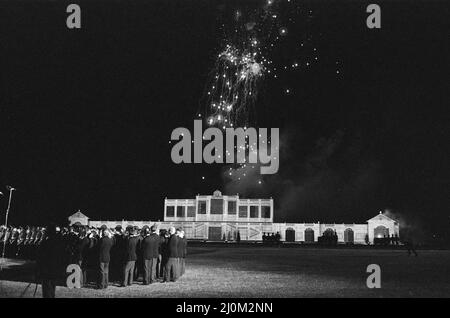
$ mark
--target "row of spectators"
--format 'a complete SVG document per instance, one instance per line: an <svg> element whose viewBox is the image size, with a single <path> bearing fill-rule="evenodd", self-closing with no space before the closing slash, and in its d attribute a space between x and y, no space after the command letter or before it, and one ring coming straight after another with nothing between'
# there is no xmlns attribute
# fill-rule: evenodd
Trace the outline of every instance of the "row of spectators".
<svg viewBox="0 0 450 318"><path fill-rule="evenodd" d="M318 242L319 244L328 245L337 245L338 243L338 237L336 231L330 232L332 231L328 232L327 231L323 233L323 235L318 237Z"/></svg>
<svg viewBox="0 0 450 318"><path fill-rule="evenodd" d="M5 257L12 258L31 259L35 259L36 255L35 254L37 248L45 237L45 228L33 226L19 227L9 226L7 229L3 224L0 228L0 245L3 251L4 246L6 243L5 250ZM64 229L67 231L68 229Z"/></svg>
<svg viewBox="0 0 450 318"><path fill-rule="evenodd" d="M281 236L279 232L275 233L269 233L263 232L262 239L263 243L279 243L281 239Z"/></svg>
<svg viewBox="0 0 450 318"><path fill-rule="evenodd" d="M400 239L398 235L396 234L394 235L385 235L382 237L375 237L374 240L374 245L400 245Z"/></svg>

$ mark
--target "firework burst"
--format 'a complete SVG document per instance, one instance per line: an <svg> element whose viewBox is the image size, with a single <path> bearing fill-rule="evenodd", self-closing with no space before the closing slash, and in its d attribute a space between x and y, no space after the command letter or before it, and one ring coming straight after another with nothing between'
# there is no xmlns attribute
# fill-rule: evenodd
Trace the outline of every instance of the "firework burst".
<svg viewBox="0 0 450 318"><path fill-rule="evenodd" d="M243 3L239 8L225 11L225 22L221 23L221 30L223 34L219 49L215 56L215 62L208 79L198 112L198 117L203 118L206 124L221 129L243 127L256 127L258 99L261 100L262 87L270 87L270 80L284 81L287 72L308 70L312 64L318 62L318 53L317 48L313 46L311 37L308 33L307 26L313 15L312 11L301 7L299 1L287 0L262 0L255 8ZM258 165L247 165L237 164L226 167L226 178L239 182L251 175L257 170ZM295 93L290 87L289 83L283 84L282 94L291 96ZM256 145L251 145L245 151L249 153L258 149L250 149ZM263 184L263 179L257 179L257 185Z"/></svg>
<svg viewBox="0 0 450 318"><path fill-rule="evenodd" d="M255 8L240 8L234 10L232 23L222 24L222 29L224 36L220 50L216 56L214 68L211 72L199 110L199 117L203 117L208 125L224 129L230 127L246 127L255 125L256 113L256 105L261 86L267 77L277 79L279 71L288 69L288 66L282 65L275 66L273 60L274 51L289 33L286 24L293 24L295 15L299 12L299 5L290 0L265 0ZM299 64L295 61L289 64L289 69L299 68Z"/></svg>
<svg viewBox="0 0 450 318"><path fill-rule="evenodd" d="M259 81L263 78L266 67L263 60L258 60L258 53L250 51L242 51L231 45L227 45L223 52L219 54L217 59L214 73L215 75L213 83L207 93L208 97L208 112L207 123L210 125L216 125L221 128L232 127L238 125L248 125L248 114L254 106L257 98Z"/></svg>

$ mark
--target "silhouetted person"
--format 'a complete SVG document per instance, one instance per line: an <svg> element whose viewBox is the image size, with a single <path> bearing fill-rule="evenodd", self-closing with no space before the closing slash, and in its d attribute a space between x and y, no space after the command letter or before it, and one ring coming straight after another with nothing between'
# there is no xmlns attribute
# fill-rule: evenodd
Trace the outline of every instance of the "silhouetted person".
<svg viewBox="0 0 450 318"><path fill-rule="evenodd" d="M111 258L109 269L110 276L112 280L123 280L123 265L125 261L125 250L126 252L125 244L126 244L124 235L123 234L121 226L117 226L114 230L113 239L114 237L114 244L111 249L110 254L110 260Z"/></svg>
<svg viewBox="0 0 450 318"><path fill-rule="evenodd" d="M111 232L107 229L103 229L103 234L98 243L99 278L98 285L98 289L107 289L109 282L109 264L111 259L110 256L110 251L114 243Z"/></svg>
<svg viewBox="0 0 450 318"><path fill-rule="evenodd" d="M91 247L92 249L92 244L93 240L92 240L87 236L86 229L82 228L78 231L80 232L80 236L76 246L76 259L77 263L80 267L81 271L80 283L81 287L85 286L87 282L87 273L88 255L88 251Z"/></svg>
<svg viewBox="0 0 450 318"><path fill-rule="evenodd" d="M62 255L65 252L60 239L56 236L56 226L52 224L47 226L45 236L39 247L37 254L37 275L40 279L42 284L42 294L44 298L54 298L57 281L64 273L64 267Z"/></svg>
<svg viewBox="0 0 450 318"><path fill-rule="evenodd" d="M139 236L139 244L136 252L137 256L137 259L135 264L134 275L134 281L138 280L140 276L143 272L143 261L141 244L144 237L144 233L146 228L148 228L148 226L144 225L142 229L140 230L136 227L130 227L132 231L134 229Z"/></svg>
<svg viewBox="0 0 450 318"><path fill-rule="evenodd" d="M124 239L125 255L125 263L123 269L123 280L121 286L125 287L133 284L134 271L135 265L137 258L137 247L139 243L139 237L135 229L131 229L128 237Z"/></svg>
<svg viewBox="0 0 450 318"><path fill-rule="evenodd" d="M187 241L185 236L185 232L181 229L178 234L179 238L178 246L179 264L179 277L181 277L185 272L185 259L187 252Z"/></svg>
<svg viewBox="0 0 450 318"><path fill-rule="evenodd" d="M394 239L395 245L398 245L399 243L399 238L397 234L396 233Z"/></svg>
<svg viewBox="0 0 450 318"><path fill-rule="evenodd" d="M418 256L417 251L416 251L414 242L411 238L407 240L404 243L408 253L408 257L409 256L413 253L416 256Z"/></svg>
<svg viewBox="0 0 450 318"><path fill-rule="evenodd" d="M165 267L167 263L168 257L168 250L167 246L169 237L168 231L164 230L160 233L160 252L159 261L157 267L157 273L159 274L159 278L163 279L164 277Z"/></svg>
<svg viewBox="0 0 450 318"><path fill-rule="evenodd" d="M278 246L279 248L281 241L281 236L279 232L278 231L275 235L275 239Z"/></svg>
<svg viewBox="0 0 450 318"><path fill-rule="evenodd" d="M179 269L178 268L178 245L179 237L174 233L176 232L174 227L170 227L169 232L170 238L169 236L167 247L168 259L165 268L164 278L164 282L168 282L171 281L175 282L178 278Z"/></svg>
<svg viewBox="0 0 450 318"><path fill-rule="evenodd" d="M144 285L150 284L156 281L157 263L158 260L161 241L160 236L156 232L157 228L154 224L150 229L148 228L145 229L144 237L141 244L142 250L144 269Z"/></svg>

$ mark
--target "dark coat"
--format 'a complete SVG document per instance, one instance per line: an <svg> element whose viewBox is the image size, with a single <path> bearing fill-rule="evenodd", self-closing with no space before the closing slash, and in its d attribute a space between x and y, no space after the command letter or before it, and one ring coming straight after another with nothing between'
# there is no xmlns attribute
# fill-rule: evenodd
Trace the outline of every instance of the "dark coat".
<svg viewBox="0 0 450 318"><path fill-rule="evenodd" d="M177 258L179 257L178 248L178 243L181 239L176 235L172 235L169 239L168 241L167 248L168 249L167 253L169 258Z"/></svg>
<svg viewBox="0 0 450 318"><path fill-rule="evenodd" d="M78 261L86 261L86 260L88 256L88 249L92 247L91 243L91 239L87 238L89 237L85 237L83 238L78 240L77 245L77 250L76 248L77 254L76 256L77 260Z"/></svg>
<svg viewBox="0 0 450 318"><path fill-rule="evenodd" d="M126 239L125 246L126 249L125 254L125 261L136 261L137 259L137 253L136 253L139 242L139 238L136 236L131 236Z"/></svg>
<svg viewBox="0 0 450 318"><path fill-rule="evenodd" d="M106 236L103 236L98 242L98 243L99 263L109 263L111 259L110 256L110 251L113 245L114 245L114 241L113 239Z"/></svg>
<svg viewBox="0 0 450 318"><path fill-rule="evenodd" d="M159 249L161 244L161 240L159 235L158 235L154 233L147 236L142 240L141 245L143 257L143 259L147 260L155 258L158 258L159 254Z"/></svg>
<svg viewBox="0 0 450 318"><path fill-rule="evenodd" d="M178 257L180 258L184 258L186 254L186 249L187 243L185 238L184 237L182 238L178 237L177 245L177 249Z"/></svg>
<svg viewBox="0 0 450 318"><path fill-rule="evenodd" d="M183 253L182 257L185 258L187 254L187 238L185 237L182 238L183 244Z"/></svg>
<svg viewBox="0 0 450 318"><path fill-rule="evenodd" d="M162 258L167 259L168 257L168 247L167 249L168 242L168 238L161 236L160 237L160 243L161 241L160 249L160 253L162 257Z"/></svg>
<svg viewBox="0 0 450 318"><path fill-rule="evenodd" d="M64 246L61 240L55 236L43 240L38 249L37 254L37 268L39 277L43 278L52 279L56 279L64 276L65 272L64 263Z"/></svg>
<svg viewBox="0 0 450 318"><path fill-rule="evenodd" d="M111 249L110 254L111 261L110 262L112 267L115 268L120 264L120 265L124 262L126 255L126 239L127 238L122 235L116 234L114 236L114 245Z"/></svg>

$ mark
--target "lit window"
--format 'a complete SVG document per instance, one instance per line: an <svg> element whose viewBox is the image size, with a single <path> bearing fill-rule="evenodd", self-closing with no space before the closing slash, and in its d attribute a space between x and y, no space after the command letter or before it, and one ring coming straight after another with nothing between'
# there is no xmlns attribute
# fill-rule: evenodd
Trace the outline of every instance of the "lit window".
<svg viewBox="0 0 450 318"><path fill-rule="evenodd" d="M174 217L174 215L175 207L173 206L167 206L166 215L168 217Z"/></svg>
<svg viewBox="0 0 450 318"><path fill-rule="evenodd" d="M237 214L236 213L236 210L237 206L236 201L228 201L228 214L233 215Z"/></svg>
<svg viewBox="0 0 450 318"><path fill-rule="evenodd" d="M248 207L246 206L239 206L239 217L242 218L247 218L248 216Z"/></svg>
<svg viewBox="0 0 450 318"><path fill-rule="evenodd" d="M261 209L261 217L264 218L270 218L271 216L270 210L270 206L262 206Z"/></svg>
<svg viewBox="0 0 450 318"><path fill-rule="evenodd" d="M223 199L211 199L211 208L210 213L213 214L223 214Z"/></svg>
<svg viewBox="0 0 450 318"><path fill-rule="evenodd" d="M184 217L184 207L182 206L177 206L177 217Z"/></svg>
<svg viewBox="0 0 450 318"><path fill-rule="evenodd" d="M187 217L195 217L195 206L188 206L187 209Z"/></svg>
<svg viewBox="0 0 450 318"><path fill-rule="evenodd" d="M206 214L206 201L199 201L198 204L198 214Z"/></svg>
<svg viewBox="0 0 450 318"><path fill-rule="evenodd" d="M250 206L250 218L258 218L258 206Z"/></svg>

